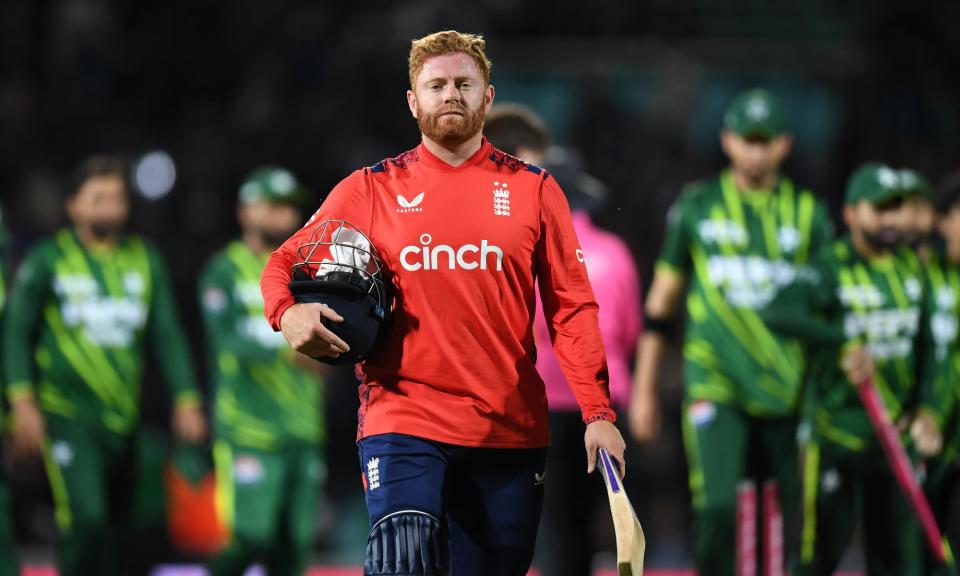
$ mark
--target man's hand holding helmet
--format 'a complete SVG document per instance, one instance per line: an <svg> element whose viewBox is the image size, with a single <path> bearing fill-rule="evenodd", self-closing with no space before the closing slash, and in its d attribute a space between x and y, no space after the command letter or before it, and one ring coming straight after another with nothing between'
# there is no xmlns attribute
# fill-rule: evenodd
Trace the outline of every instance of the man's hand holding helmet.
<svg viewBox="0 0 960 576"><path fill-rule="evenodd" d="M344 319L327 305L320 303L298 303L293 305L285 311L281 319L281 327L282 333L292 348L298 352L311 357L324 357L337 358L342 353L347 353L351 349L343 340L331 331L324 324L324 320L340 323Z"/></svg>
<svg viewBox="0 0 960 576"><path fill-rule="evenodd" d="M365 360L385 334L392 304L384 279L381 262L369 238L353 225L342 220L327 220L316 224L309 240L297 248L297 260L292 267L289 287L297 303L285 311L280 322L281 331L293 350L329 364L356 364Z"/></svg>

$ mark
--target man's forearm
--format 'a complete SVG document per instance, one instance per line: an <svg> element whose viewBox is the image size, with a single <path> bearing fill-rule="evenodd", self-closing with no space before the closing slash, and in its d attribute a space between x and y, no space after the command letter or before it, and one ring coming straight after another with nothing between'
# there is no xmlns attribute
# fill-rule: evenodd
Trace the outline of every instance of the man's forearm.
<svg viewBox="0 0 960 576"><path fill-rule="evenodd" d="M657 399L656 380L666 342L666 338L662 334L655 332L646 332L641 336L639 346L639 355L633 389L633 394L640 398Z"/></svg>

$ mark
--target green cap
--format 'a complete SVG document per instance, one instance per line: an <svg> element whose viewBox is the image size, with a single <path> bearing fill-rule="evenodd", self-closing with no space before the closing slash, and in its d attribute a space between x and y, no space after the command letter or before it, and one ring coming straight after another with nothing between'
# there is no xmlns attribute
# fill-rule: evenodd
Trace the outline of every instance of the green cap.
<svg viewBox="0 0 960 576"><path fill-rule="evenodd" d="M753 89L737 96L728 108L724 115L723 128L745 138L753 137L774 138L786 132L786 127L782 110L778 102L769 92L759 89Z"/></svg>
<svg viewBox="0 0 960 576"><path fill-rule="evenodd" d="M239 203L244 204L250 204L262 201L270 203L284 203L298 205L303 205L307 198L307 191L297 180L291 172L283 168L275 166L269 166L257 169L246 178L239 191Z"/></svg>
<svg viewBox="0 0 960 576"><path fill-rule="evenodd" d="M901 169L899 172L900 184L906 191L910 195L917 195L924 200L929 201L933 201L934 190L928 181L917 171L910 169Z"/></svg>
<svg viewBox="0 0 960 576"><path fill-rule="evenodd" d="M855 204L863 200L875 205L880 204L890 199L908 196L912 193L904 187L899 172L884 164L875 162L871 162L861 166L853 173L848 181L845 200L846 204Z"/></svg>

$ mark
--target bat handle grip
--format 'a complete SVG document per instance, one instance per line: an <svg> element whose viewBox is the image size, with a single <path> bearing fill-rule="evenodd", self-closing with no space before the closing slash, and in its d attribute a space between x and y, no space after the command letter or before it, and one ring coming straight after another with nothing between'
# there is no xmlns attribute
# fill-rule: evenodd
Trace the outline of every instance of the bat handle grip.
<svg viewBox="0 0 960 576"><path fill-rule="evenodd" d="M598 451L598 465L602 470L604 475L610 484L611 489L614 493L621 491L620 482L620 477L618 466L616 461L612 459L606 449L600 448Z"/></svg>

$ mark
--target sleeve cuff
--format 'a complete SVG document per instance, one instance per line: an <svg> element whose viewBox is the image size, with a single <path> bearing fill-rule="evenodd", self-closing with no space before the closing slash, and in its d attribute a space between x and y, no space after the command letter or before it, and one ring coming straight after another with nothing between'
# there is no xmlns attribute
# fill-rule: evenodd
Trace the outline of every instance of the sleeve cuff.
<svg viewBox="0 0 960 576"><path fill-rule="evenodd" d="M584 423L588 425L591 423L599 421L607 421L615 424L617 418L615 412L611 409L607 408L598 412L591 413L589 416L585 415L583 419Z"/></svg>
<svg viewBox="0 0 960 576"><path fill-rule="evenodd" d="M185 407L199 407L202 403L202 398L199 392L195 390L189 390L178 393L175 397L174 402L176 408Z"/></svg>
<svg viewBox="0 0 960 576"><path fill-rule="evenodd" d="M34 395L32 383L28 381L21 381L6 386L6 393L8 400L12 403L18 400L26 398L32 398Z"/></svg>
<svg viewBox="0 0 960 576"><path fill-rule="evenodd" d="M271 325L275 332L281 332L281 319L286 310L296 304L296 300L292 296L285 299L276 307L275 311L270 320L271 321Z"/></svg>

